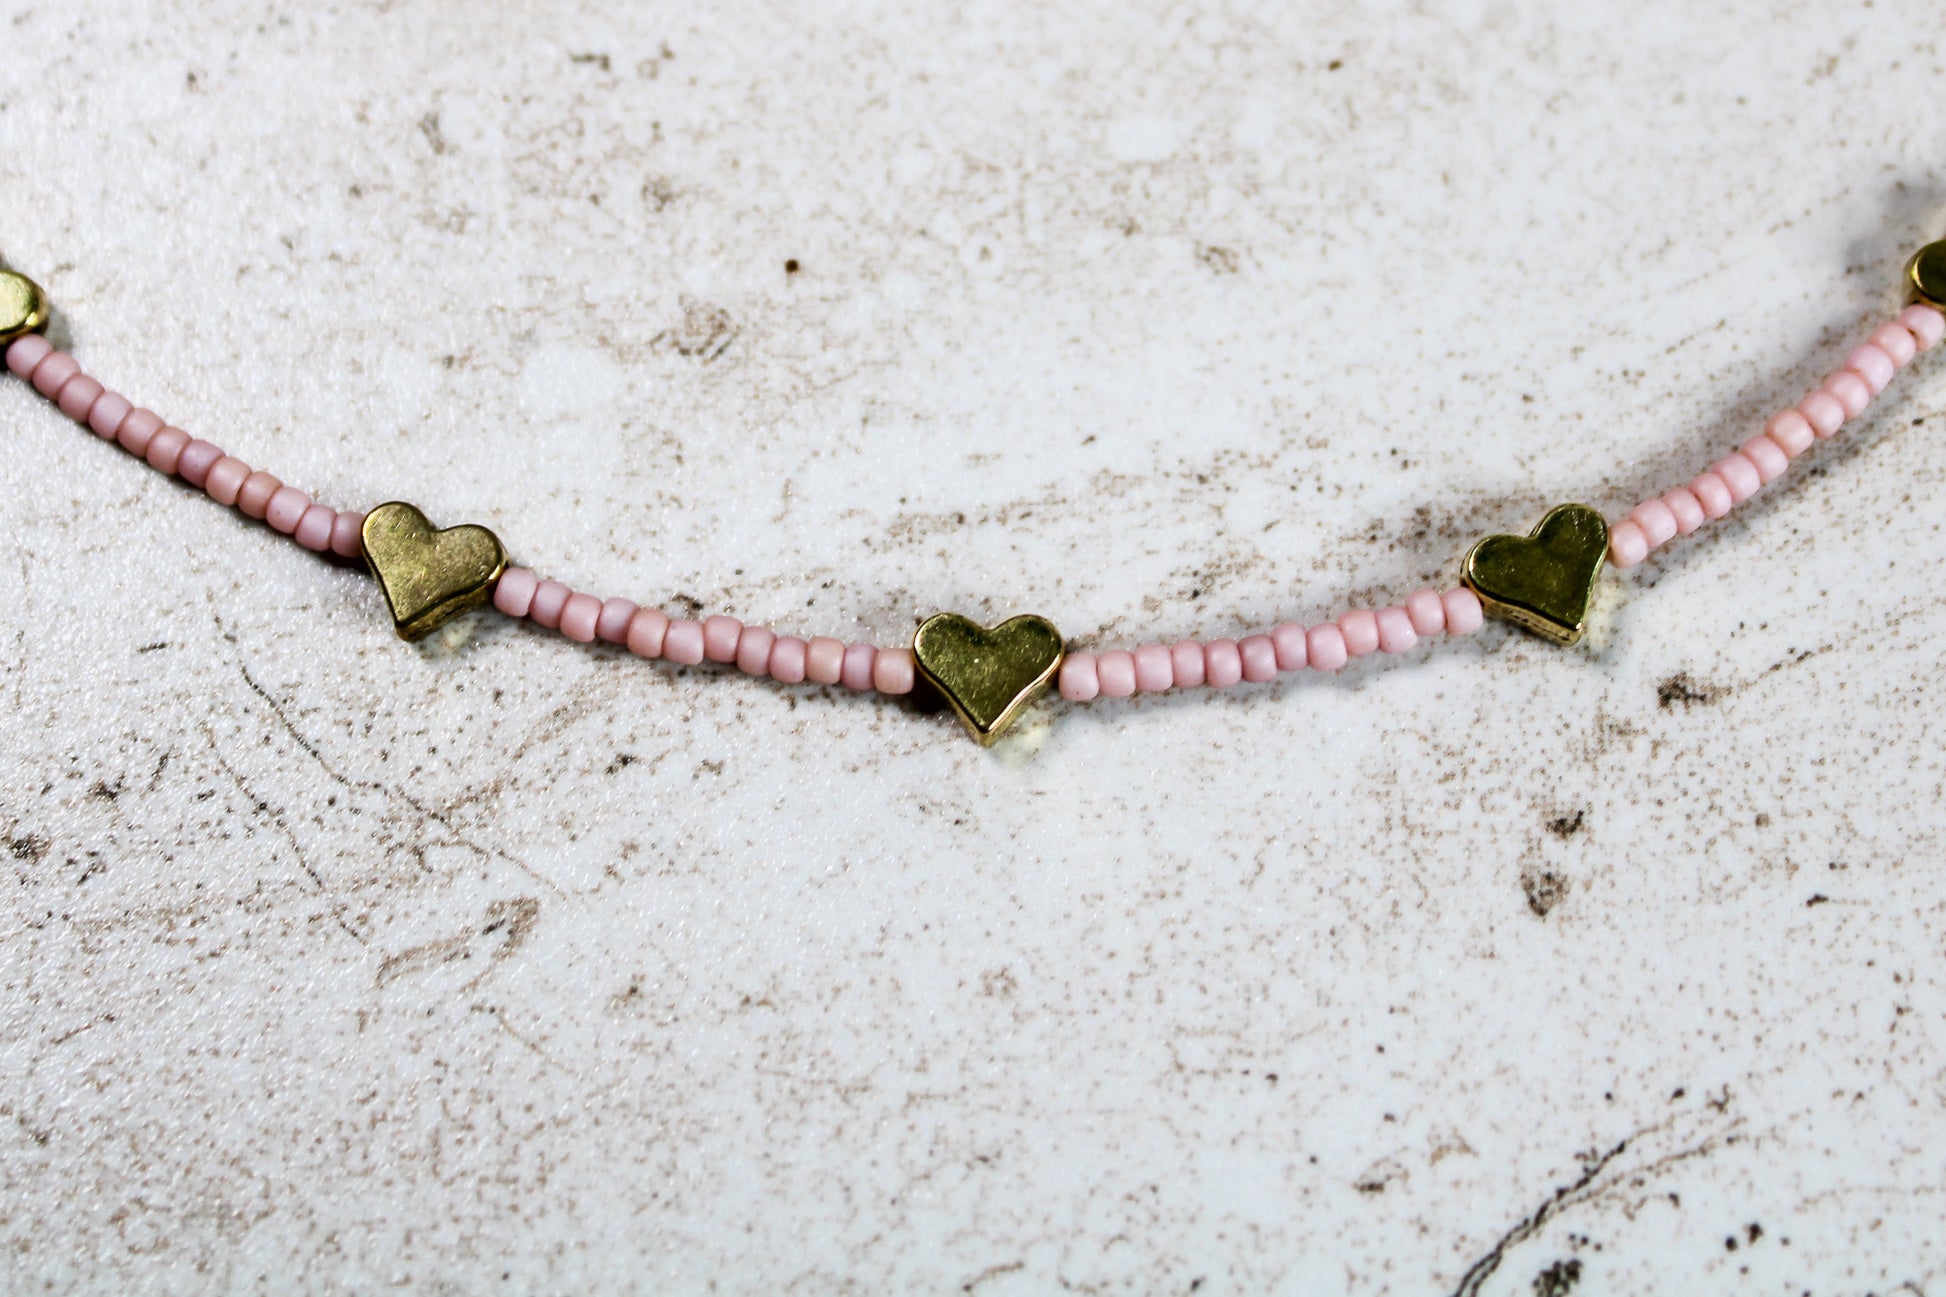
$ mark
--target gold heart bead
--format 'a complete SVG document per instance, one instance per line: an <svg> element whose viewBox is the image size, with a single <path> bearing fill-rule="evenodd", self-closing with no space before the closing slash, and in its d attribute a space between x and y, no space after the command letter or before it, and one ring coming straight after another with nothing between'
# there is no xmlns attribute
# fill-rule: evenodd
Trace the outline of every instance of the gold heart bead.
<svg viewBox="0 0 1946 1297"><path fill-rule="evenodd" d="M10 271L0 271L0 349L26 334L41 331L49 319L49 308L45 295L38 285L26 277Z"/></svg>
<svg viewBox="0 0 1946 1297"><path fill-rule="evenodd" d="M1908 301L1939 307L1946 307L1946 240L1923 246L1910 257L1904 269Z"/></svg>
<svg viewBox="0 0 1946 1297"><path fill-rule="evenodd" d="M1527 537L1496 535L1481 539L1466 556L1461 579L1481 600L1486 612L1561 644L1572 645L1581 638L1594 585L1606 556L1609 528L1599 513L1582 504L1565 504L1550 510Z"/></svg>
<svg viewBox="0 0 1946 1297"><path fill-rule="evenodd" d="M361 534L364 557L383 591L400 637L410 641L425 637L455 617L485 602L508 562L500 540L486 527L468 524L437 531L423 513L410 504L396 501L379 505L366 514Z"/></svg>
<svg viewBox="0 0 1946 1297"><path fill-rule="evenodd" d="M912 649L919 672L943 695L980 745L991 745L1028 702L1051 682L1064 656L1064 643L1058 630L1046 619L1031 615L1016 616L990 629L956 613L939 613L925 620L915 632Z"/></svg>

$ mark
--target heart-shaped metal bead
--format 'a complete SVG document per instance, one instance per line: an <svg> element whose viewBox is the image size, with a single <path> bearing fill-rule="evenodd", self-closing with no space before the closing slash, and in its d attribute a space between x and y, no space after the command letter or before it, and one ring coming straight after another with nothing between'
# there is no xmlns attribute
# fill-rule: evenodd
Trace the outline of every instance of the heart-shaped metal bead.
<svg viewBox="0 0 1946 1297"><path fill-rule="evenodd" d="M1065 646L1058 630L1047 619L1031 615L1016 616L989 629L957 613L939 613L927 619L915 632L912 651L919 671L949 703L976 740L984 746L992 744L1030 700L1051 682L1062 661Z"/></svg>
<svg viewBox="0 0 1946 1297"><path fill-rule="evenodd" d="M44 329L49 317L49 307L44 293L33 281L14 272L0 270L0 350L18 338Z"/></svg>
<svg viewBox="0 0 1946 1297"><path fill-rule="evenodd" d="M1479 597L1486 612L1564 645L1572 645L1581 638L1594 585L1606 556L1609 528L1599 513L1582 504L1564 504L1549 511L1528 536L1494 535L1477 542L1465 559L1461 580Z"/></svg>
<svg viewBox="0 0 1946 1297"><path fill-rule="evenodd" d="M399 635L406 640L421 639L457 616L485 602L507 564L507 555L499 539L485 527L468 524L437 531L421 511L408 503L392 501L378 506L365 515L361 536L365 559L381 586Z"/></svg>

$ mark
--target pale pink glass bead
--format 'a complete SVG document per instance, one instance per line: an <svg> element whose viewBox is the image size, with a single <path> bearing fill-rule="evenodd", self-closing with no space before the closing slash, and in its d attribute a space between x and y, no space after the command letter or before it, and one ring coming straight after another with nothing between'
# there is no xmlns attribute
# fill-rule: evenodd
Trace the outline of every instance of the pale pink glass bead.
<svg viewBox="0 0 1946 1297"><path fill-rule="evenodd" d="M536 624L548 629L556 629L566 605L573 592L563 583L550 579L540 581L530 603L528 615Z"/></svg>
<svg viewBox="0 0 1946 1297"><path fill-rule="evenodd" d="M1730 512L1736 501L1727 483L1714 471L1701 474L1691 482L1688 488L1703 507L1706 518L1713 520L1722 518Z"/></svg>
<svg viewBox="0 0 1946 1297"><path fill-rule="evenodd" d="M6 351L7 368L15 375L23 379L29 379L34 370L54 349L44 336L37 334L28 334L14 341Z"/></svg>
<svg viewBox="0 0 1946 1297"><path fill-rule="evenodd" d="M1740 503L1752 497L1760 490L1762 483L1761 475L1755 465L1739 450L1712 464L1710 471L1721 478L1730 491L1733 501Z"/></svg>
<svg viewBox="0 0 1946 1297"><path fill-rule="evenodd" d="M1858 375L1864 380L1872 395L1876 396L1883 391L1895 374L1898 367L1892 356L1873 343L1867 342L1854 349L1846 358L1845 369Z"/></svg>
<svg viewBox="0 0 1946 1297"><path fill-rule="evenodd" d="M777 637L773 631L764 627L746 626L739 637L735 661L736 666L745 673L754 676L768 675L771 656Z"/></svg>
<svg viewBox="0 0 1946 1297"><path fill-rule="evenodd" d="M60 410L74 421L86 423L95 401L103 394L104 388L98 381L83 374L78 374L60 389L57 403Z"/></svg>
<svg viewBox="0 0 1946 1297"><path fill-rule="evenodd" d="M1445 592L1442 597L1445 608L1447 633L1456 636L1470 635L1478 631L1484 623L1484 610L1478 597L1471 589L1460 587Z"/></svg>
<svg viewBox="0 0 1946 1297"><path fill-rule="evenodd" d="M307 494L291 486L279 486L265 506L264 521L280 534L291 534L313 501ZM156 447L172 429L165 429L151 445L150 462L155 463Z"/></svg>
<svg viewBox="0 0 1946 1297"><path fill-rule="evenodd" d="M1308 662L1306 631L1302 625L1294 623L1283 623L1273 628L1270 636L1274 647L1278 669L1287 672L1299 670L1305 667Z"/></svg>
<svg viewBox="0 0 1946 1297"><path fill-rule="evenodd" d="M540 580L532 570L521 567L508 567L502 573L495 587L493 598L494 607L504 615L514 618L525 618L529 612Z"/></svg>
<svg viewBox="0 0 1946 1297"><path fill-rule="evenodd" d="M1058 685L1061 696L1069 702L1088 702L1101 695L1100 682L1094 655L1086 652L1068 654L1064 659L1060 668Z"/></svg>
<svg viewBox="0 0 1946 1297"><path fill-rule="evenodd" d="M253 471L247 463L233 456L225 455L210 467L205 479L204 490L216 502L225 506L235 505L241 487Z"/></svg>
<svg viewBox="0 0 1946 1297"><path fill-rule="evenodd" d="M663 650L666 633L671 620L658 609L642 608L631 619L625 644L629 652L639 657L650 659L659 657Z"/></svg>
<svg viewBox="0 0 1946 1297"><path fill-rule="evenodd" d="M1913 359L1917 351L1916 341L1909 331L1895 322L1888 322L1881 325L1870 335L1869 342L1885 351L1897 367L1902 368Z"/></svg>
<svg viewBox="0 0 1946 1297"><path fill-rule="evenodd" d="M1416 647L1419 638L1406 609L1402 606L1389 606L1376 611L1375 615L1379 636L1379 649L1388 654L1398 654L1406 652Z"/></svg>
<svg viewBox="0 0 1946 1297"><path fill-rule="evenodd" d="M247 478L238 492L236 507L248 517L260 520L264 518L270 501L283 484L273 475L258 469Z"/></svg>
<svg viewBox="0 0 1946 1297"><path fill-rule="evenodd" d="M1628 517L1640 531L1651 550L1659 547L1674 537L1679 529L1673 512L1666 503L1658 497L1640 502Z"/></svg>
<svg viewBox="0 0 1946 1297"><path fill-rule="evenodd" d="M1239 639L1237 647L1241 662L1242 677L1246 682L1261 683L1274 679L1278 672L1276 645L1269 634L1256 634Z"/></svg>
<svg viewBox="0 0 1946 1297"><path fill-rule="evenodd" d="M151 439L143 456L150 466L165 474L173 474L178 464L180 455L191 439L185 430L173 427L164 427Z"/></svg>
<svg viewBox="0 0 1946 1297"><path fill-rule="evenodd" d="M559 621L559 630L566 637L578 643L588 643L594 640L601 607L601 600L592 594L578 592L571 595L562 609Z"/></svg>
<svg viewBox="0 0 1946 1297"><path fill-rule="evenodd" d="M164 425L160 416L144 408L136 408L123 420L117 432L116 441L128 452L139 457L145 455L149 442Z"/></svg>
<svg viewBox="0 0 1946 1297"><path fill-rule="evenodd" d="M1408 597L1404 605L1415 631L1422 636L1429 636L1443 631L1445 627L1445 615L1444 606L1438 591L1429 588L1417 591Z"/></svg>
<svg viewBox="0 0 1946 1297"><path fill-rule="evenodd" d="M617 596L606 599L603 603L596 627L597 638L606 643L623 643L627 637L629 626L637 610L637 606L633 601Z"/></svg>
<svg viewBox="0 0 1946 1297"><path fill-rule="evenodd" d="M1137 684L1133 654L1123 650L1109 650L1096 655L1096 665L1102 697L1123 698L1131 696L1136 690Z"/></svg>
<svg viewBox="0 0 1946 1297"><path fill-rule="evenodd" d="M871 689L874 660L877 650L872 644L854 643L846 647L841 675L841 683L847 688L858 691Z"/></svg>
<svg viewBox="0 0 1946 1297"><path fill-rule="evenodd" d="M1789 457L1794 458L1804 453L1816 440L1816 432L1802 412L1795 408L1776 412L1766 423L1764 433Z"/></svg>
<svg viewBox="0 0 1946 1297"><path fill-rule="evenodd" d="M825 685L837 684L842 676L844 652L845 647L842 641L829 637L812 637L807 644L806 678L814 683Z"/></svg>
<svg viewBox="0 0 1946 1297"><path fill-rule="evenodd" d="M351 510L339 510L333 524L330 547L333 554L346 559L359 558L362 554L362 531L364 516L363 511Z"/></svg>
<svg viewBox="0 0 1946 1297"><path fill-rule="evenodd" d="M1910 332L1919 351L1929 350L1940 342L1941 338L1946 335L1946 316L1934 307L1919 302L1904 309L1897 318L1897 323Z"/></svg>
<svg viewBox="0 0 1946 1297"><path fill-rule="evenodd" d="M1236 685L1243 677L1243 666L1240 651L1235 641L1225 638L1210 641L1204 648L1206 684L1214 688L1226 688Z"/></svg>
<svg viewBox="0 0 1946 1297"><path fill-rule="evenodd" d="M1857 418L1868 408L1872 394L1865 380L1857 374L1849 370L1840 370L1828 376L1820 386L1838 400L1848 418Z"/></svg>
<svg viewBox="0 0 1946 1297"><path fill-rule="evenodd" d="M799 684L805 679L808 663L808 642L802 638L793 636L778 636L772 644L769 661L769 673L774 679L787 684Z"/></svg>
<svg viewBox="0 0 1946 1297"><path fill-rule="evenodd" d="M727 663L735 660L737 644L743 628L742 624L737 618L721 615L712 615L702 621L703 643L703 657L712 662ZM665 643L665 655L669 655L669 649Z"/></svg>
<svg viewBox="0 0 1946 1297"><path fill-rule="evenodd" d="M89 427L103 440L114 440L123 420L131 413L134 407L128 398L114 392L105 392L95 403L90 411L88 419Z"/></svg>
<svg viewBox="0 0 1946 1297"><path fill-rule="evenodd" d="M37 391L49 399L55 399L68 381L80 373L80 365L71 355L56 351L46 356L33 370L30 381Z"/></svg>
<svg viewBox="0 0 1946 1297"><path fill-rule="evenodd" d="M873 686L880 693L892 696L911 694L915 684L913 656L909 648L891 648L878 650L874 663Z"/></svg>
<svg viewBox="0 0 1946 1297"><path fill-rule="evenodd" d="M1837 432L1846 419L1845 407L1829 392L1819 389L1806 395L1796 407L1811 425L1818 438L1828 438Z"/></svg>
<svg viewBox="0 0 1946 1297"><path fill-rule="evenodd" d="M1137 647L1132 653L1137 690L1144 692L1161 692L1172 688L1176 684L1170 647L1158 644L1151 644Z"/></svg>
<svg viewBox="0 0 1946 1297"><path fill-rule="evenodd" d="M1675 487L1664 493L1662 499L1676 519L1678 533L1686 536L1696 531L1705 520L1705 512L1701 503L1688 487Z"/></svg>
<svg viewBox="0 0 1946 1297"><path fill-rule="evenodd" d="M1779 477L1788 469L1789 457L1783 449L1766 434L1760 434L1744 444L1739 450L1756 468L1762 483L1767 484Z"/></svg>
<svg viewBox="0 0 1946 1297"><path fill-rule="evenodd" d="M1376 651L1379 645L1378 629L1375 614L1370 609L1353 609L1342 614L1336 621L1344 636L1346 651L1352 657L1362 656Z"/></svg>
<svg viewBox="0 0 1946 1297"><path fill-rule="evenodd" d="M295 541L306 548L318 552L324 552L329 550L332 529L337 512L328 505L313 503L306 510L291 534Z"/></svg>
<svg viewBox="0 0 1946 1297"><path fill-rule="evenodd" d="M200 489L204 487L210 469L226 453L213 443L202 439L192 439L182 450L177 461L176 472L187 485Z"/></svg>
<svg viewBox="0 0 1946 1297"><path fill-rule="evenodd" d="M1177 687L1186 688L1200 687L1206 683L1207 675L1204 648L1200 642L1185 639L1174 644L1170 649L1172 677Z"/></svg>
<svg viewBox="0 0 1946 1297"><path fill-rule="evenodd" d="M1640 525L1632 517L1611 525L1609 536L1609 561L1617 569L1626 569L1635 566L1645 558L1652 548Z"/></svg>
<svg viewBox="0 0 1946 1297"><path fill-rule="evenodd" d="M1320 671L1333 672L1343 668L1349 657L1342 628L1335 623L1325 623L1309 628L1306 634L1307 644L1307 661L1309 666Z"/></svg>
<svg viewBox="0 0 1946 1297"><path fill-rule="evenodd" d="M704 660L706 648L706 637L703 624L691 619L679 618L671 621L664 637L663 658L684 665L696 665Z"/></svg>

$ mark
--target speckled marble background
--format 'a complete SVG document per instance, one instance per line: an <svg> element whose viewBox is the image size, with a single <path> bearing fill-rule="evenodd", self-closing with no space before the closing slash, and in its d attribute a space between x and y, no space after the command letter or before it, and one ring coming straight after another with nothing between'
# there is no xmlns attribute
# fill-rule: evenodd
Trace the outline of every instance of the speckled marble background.
<svg viewBox="0 0 1946 1297"><path fill-rule="evenodd" d="M1589 642L1567 653L1503 628L1327 678L1033 713L1001 748L980 751L939 711L652 665L483 617L416 651L395 640L363 575L311 557L81 433L15 381L0 385L1 604L0 1287L9 1292L1574 1294L1705 1291L1924 1294L1946 1275L1946 1040L1940 662L1946 359L1928 356L1863 421L1729 521L1606 583ZM520 560L585 588L890 644L930 610L1046 613L1080 646L1243 632L1450 579L1466 544L1576 497L1610 512L1696 471L1833 365L1891 307L1900 260L1946 228L1946 57L1930 3L1247 6L864 5L15 4L0 12L0 254L56 297L58 339L108 382L325 499L361 507L394 496L497 529Z"/></svg>

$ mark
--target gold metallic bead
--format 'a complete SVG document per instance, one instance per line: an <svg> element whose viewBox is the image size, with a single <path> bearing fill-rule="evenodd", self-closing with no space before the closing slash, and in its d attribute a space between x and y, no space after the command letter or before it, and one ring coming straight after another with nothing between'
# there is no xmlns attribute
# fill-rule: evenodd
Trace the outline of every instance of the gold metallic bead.
<svg viewBox="0 0 1946 1297"><path fill-rule="evenodd" d="M494 533L484 527L470 524L437 531L419 509L404 502L387 502L366 514L361 533L363 555L382 588L400 638L420 640L457 616L485 602L508 563L505 549Z"/></svg>
<svg viewBox="0 0 1946 1297"><path fill-rule="evenodd" d="M1600 514L1583 504L1565 504L1552 509L1527 537L1496 535L1481 539L1465 557L1461 579L1481 600L1486 612L1560 644L1571 645L1580 640L1595 583L1607 554L1608 527Z"/></svg>
<svg viewBox="0 0 1946 1297"><path fill-rule="evenodd" d="M990 629L956 613L939 613L925 620L915 632L912 649L918 670L949 703L980 745L991 745L1028 702L1051 682L1064 656L1064 643L1058 630L1046 619L1031 615L1016 616Z"/></svg>
<svg viewBox="0 0 1946 1297"><path fill-rule="evenodd" d="M44 292L32 280L13 272L0 270L0 347L4 347L23 335L43 330L48 321L50 311Z"/></svg>
<svg viewBox="0 0 1946 1297"><path fill-rule="evenodd" d="M1946 240L1922 246L1906 263L1904 277L1908 300L1946 309Z"/></svg>

